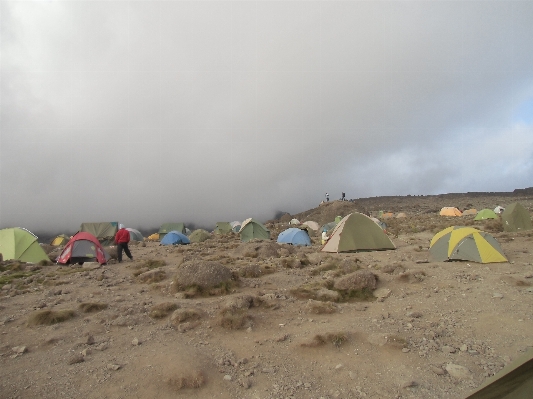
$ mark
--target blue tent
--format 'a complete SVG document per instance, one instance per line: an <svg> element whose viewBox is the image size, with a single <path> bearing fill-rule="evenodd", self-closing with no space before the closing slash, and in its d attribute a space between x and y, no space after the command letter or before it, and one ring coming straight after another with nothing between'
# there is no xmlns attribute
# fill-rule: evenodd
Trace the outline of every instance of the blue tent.
<svg viewBox="0 0 533 399"><path fill-rule="evenodd" d="M306 230L304 230L297 228L290 228L280 233L277 239L277 243L286 243L294 245L310 246L311 242L310 238Z"/></svg>
<svg viewBox="0 0 533 399"><path fill-rule="evenodd" d="M190 241L187 236L177 231L174 230L169 232L164 236L160 242L160 245L165 245L190 244Z"/></svg>

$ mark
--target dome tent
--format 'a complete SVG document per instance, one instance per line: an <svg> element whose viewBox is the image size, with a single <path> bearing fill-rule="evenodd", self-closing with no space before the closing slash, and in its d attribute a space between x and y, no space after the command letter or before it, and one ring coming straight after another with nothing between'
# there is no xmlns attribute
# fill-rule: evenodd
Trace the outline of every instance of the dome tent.
<svg viewBox="0 0 533 399"><path fill-rule="evenodd" d="M70 237L64 234L59 234L51 241L50 245L55 246L59 246L66 245L70 239Z"/></svg>
<svg viewBox="0 0 533 399"><path fill-rule="evenodd" d="M241 241L246 242L252 239L269 240L270 238L270 231L261 223L254 219L250 218L244 221L240 228L239 232L241 239Z"/></svg>
<svg viewBox="0 0 533 399"><path fill-rule="evenodd" d="M477 214L474 219L475 220L495 219L499 217L497 215L493 210L489 209L481 209Z"/></svg>
<svg viewBox="0 0 533 399"><path fill-rule="evenodd" d="M182 223L166 223L162 224L158 232L159 236L159 240L162 240L164 236L168 233L172 231L176 231L182 234L185 234L185 225Z"/></svg>
<svg viewBox="0 0 533 399"><path fill-rule="evenodd" d="M190 241L188 237L182 233L177 231L171 231L164 235L160 242L160 245L176 245L181 244L183 245L190 244Z"/></svg>
<svg viewBox="0 0 533 399"><path fill-rule="evenodd" d="M214 230L214 234L227 234L232 233L232 227L230 223L228 222L218 222L216 223L216 227Z"/></svg>
<svg viewBox="0 0 533 399"><path fill-rule="evenodd" d="M144 241L144 238L142 234L138 230L131 228L126 228L128 231L130 235L130 240L135 241L140 241L140 242Z"/></svg>
<svg viewBox="0 0 533 399"><path fill-rule="evenodd" d="M78 232L72 237L66 245L58 258L57 263L64 264L71 264L75 263L82 264L85 262L97 262L101 264L106 264L110 257L105 251L96 237L90 233L86 232Z"/></svg>
<svg viewBox="0 0 533 399"><path fill-rule="evenodd" d="M504 231L508 232L512 232L528 230L532 230L533 228L529 211L525 208L519 203L513 203L505 208L502 214L502 223L504 227Z"/></svg>
<svg viewBox="0 0 533 399"><path fill-rule="evenodd" d="M431 258L435 261L462 260L483 263L489 263L508 262L499 244L490 234L471 227L451 226L435 234L431 241L429 250Z"/></svg>
<svg viewBox="0 0 533 399"><path fill-rule="evenodd" d="M443 207L440 211L439 215L442 216L450 216L454 217L458 216L462 216L462 214L460 210L455 207Z"/></svg>
<svg viewBox="0 0 533 399"><path fill-rule="evenodd" d="M364 250L383 250L396 248L390 239L382 229L369 217L361 213L354 212L341 220L334 229L329 239L322 249L323 252L346 252Z"/></svg>
<svg viewBox="0 0 533 399"><path fill-rule="evenodd" d="M202 229L198 229L196 230L195 230L188 236L191 243L197 243L202 242L210 238L211 238L211 234L207 231Z"/></svg>
<svg viewBox="0 0 533 399"><path fill-rule="evenodd" d="M302 246L310 246L311 242L310 238L306 230L297 228L290 228L278 234L277 243L283 243Z"/></svg>
<svg viewBox="0 0 533 399"><path fill-rule="evenodd" d="M16 227L14 228L8 228L0 230L0 252L3 256L3 260L18 260L22 262L26 262L37 263L41 261L48 261L49 259L37 240L37 236L23 228Z"/></svg>

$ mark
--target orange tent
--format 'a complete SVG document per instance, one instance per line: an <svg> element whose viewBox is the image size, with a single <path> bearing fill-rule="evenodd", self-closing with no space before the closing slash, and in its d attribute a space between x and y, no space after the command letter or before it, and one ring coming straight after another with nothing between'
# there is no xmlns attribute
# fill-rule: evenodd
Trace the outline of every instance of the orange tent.
<svg viewBox="0 0 533 399"><path fill-rule="evenodd" d="M443 207L440 212L440 215L443 216L462 216L462 213L457 208L453 207Z"/></svg>

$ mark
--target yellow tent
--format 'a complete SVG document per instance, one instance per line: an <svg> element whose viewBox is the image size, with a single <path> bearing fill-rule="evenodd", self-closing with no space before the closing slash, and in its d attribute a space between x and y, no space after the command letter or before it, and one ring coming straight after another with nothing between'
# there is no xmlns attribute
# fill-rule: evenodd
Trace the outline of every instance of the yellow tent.
<svg viewBox="0 0 533 399"><path fill-rule="evenodd" d="M148 239L146 240L153 241L158 241L159 239L159 233L154 233L146 238Z"/></svg>
<svg viewBox="0 0 533 399"><path fill-rule="evenodd" d="M429 251L433 261L462 260L471 261L481 263L487 263L508 262L498 242L488 233L469 227L452 226L437 233L431 241Z"/></svg>
<svg viewBox="0 0 533 399"><path fill-rule="evenodd" d="M440 212L440 215L443 216L462 216L462 213L457 208L453 207L443 207Z"/></svg>

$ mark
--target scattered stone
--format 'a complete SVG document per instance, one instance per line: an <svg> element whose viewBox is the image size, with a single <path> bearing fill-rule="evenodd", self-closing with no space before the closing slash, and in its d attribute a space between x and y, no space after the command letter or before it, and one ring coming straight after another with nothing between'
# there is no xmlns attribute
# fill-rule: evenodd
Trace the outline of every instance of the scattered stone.
<svg viewBox="0 0 533 399"><path fill-rule="evenodd" d="M420 318L422 317L422 313L420 312L415 311L413 312L409 312L407 313L407 317L414 318Z"/></svg>
<svg viewBox="0 0 533 399"><path fill-rule="evenodd" d="M467 368L463 366L451 363L450 363L445 366L446 371L453 377L457 379L463 380L468 379L472 379L472 375L471 371Z"/></svg>
<svg viewBox="0 0 533 399"><path fill-rule="evenodd" d="M464 345L460 345L462 346L459 348L461 352L466 352L468 350L468 346L466 344L462 344Z"/></svg>
<svg viewBox="0 0 533 399"><path fill-rule="evenodd" d="M438 375L445 375L446 373L446 371L440 367L439 367L432 365L431 364L430 369L431 371Z"/></svg>
<svg viewBox="0 0 533 399"><path fill-rule="evenodd" d="M224 375L223 379L226 381L230 381L232 380L232 376L227 374L225 375Z"/></svg>
<svg viewBox="0 0 533 399"><path fill-rule="evenodd" d="M447 353L455 353L456 351L457 350L453 347L449 346L444 346L441 348L442 352Z"/></svg>
<svg viewBox="0 0 533 399"><path fill-rule="evenodd" d="M86 341L84 342L88 345L93 345L95 342L95 340L93 336L92 335L88 335Z"/></svg>
<svg viewBox="0 0 533 399"><path fill-rule="evenodd" d="M107 369L116 371L120 369L123 366L116 364L108 364L107 367Z"/></svg>
<svg viewBox="0 0 533 399"><path fill-rule="evenodd" d="M74 355L69 358L68 363L70 365L78 363L84 362L84 356L80 353Z"/></svg>
<svg viewBox="0 0 533 399"><path fill-rule="evenodd" d="M276 342L282 342L286 341L289 337L289 334L284 334L282 335L281 335L276 338L275 339Z"/></svg>
<svg viewBox="0 0 533 399"><path fill-rule="evenodd" d="M415 387L419 385L415 380L409 380L405 382L400 386L405 389L406 388L410 388Z"/></svg>
<svg viewBox="0 0 533 399"><path fill-rule="evenodd" d="M103 351L107 349L108 348L108 344L106 342L102 342L104 343L101 343L94 348L99 351Z"/></svg>
<svg viewBox="0 0 533 399"><path fill-rule="evenodd" d="M81 355L84 357L86 357L92 353L92 350L89 348L85 348L85 349L81 351Z"/></svg>
<svg viewBox="0 0 533 399"><path fill-rule="evenodd" d="M243 378L245 379L241 379L239 383L240 383L240 385L246 389L247 389L251 388L252 384L250 379L248 378Z"/></svg>
<svg viewBox="0 0 533 399"><path fill-rule="evenodd" d="M13 352L18 354L22 354L27 352L27 347L25 346L15 346L17 347L13 347L12 350Z"/></svg>
<svg viewBox="0 0 533 399"><path fill-rule="evenodd" d="M343 364L337 364L335 367L336 370L338 370L342 368L343 366Z"/></svg>
<svg viewBox="0 0 533 399"><path fill-rule="evenodd" d="M134 338L131 343L132 343L133 346L137 346L140 345L140 342L138 338Z"/></svg>
<svg viewBox="0 0 533 399"><path fill-rule="evenodd" d="M499 293L494 293L492 297L492 298L501 299L503 298L503 294Z"/></svg>
<svg viewBox="0 0 533 399"><path fill-rule="evenodd" d="M373 292L373 296L377 298L387 298L390 296L391 292L391 290L386 288L378 288Z"/></svg>
<svg viewBox="0 0 533 399"><path fill-rule="evenodd" d="M267 367L262 369L262 373L268 373L266 374L270 373L270 374L275 372L274 368L270 367Z"/></svg>
<svg viewBox="0 0 533 399"><path fill-rule="evenodd" d="M409 348L403 348L402 351L403 353L407 353L411 351L410 350Z"/></svg>
<svg viewBox="0 0 533 399"><path fill-rule="evenodd" d="M11 289L12 287L12 285L10 284L5 284L1 289L5 291L7 291Z"/></svg>

